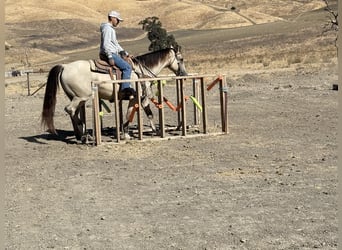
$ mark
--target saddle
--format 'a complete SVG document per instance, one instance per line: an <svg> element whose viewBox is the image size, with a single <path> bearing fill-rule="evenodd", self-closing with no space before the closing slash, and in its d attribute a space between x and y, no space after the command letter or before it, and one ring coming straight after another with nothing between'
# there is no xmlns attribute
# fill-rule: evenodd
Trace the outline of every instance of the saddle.
<svg viewBox="0 0 342 250"><path fill-rule="evenodd" d="M95 59L89 60L90 64L90 68L92 72L102 73L105 74L109 74L112 80L114 80L114 72L116 76L116 80L121 80L122 71L117 67L115 66L110 65L108 62L99 58L100 59Z"/></svg>
<svg viewBox="0 0 342 250"><path fill-rule="evenodd" d="M90 70L93 72L101 73L105 74L109 74L111 79L114 80L120 80L122 79L122 72L118 67L114 65L115 66L110 65L104 55L100 54L99 53L99 58L95 59L89 60L90 66ZM131 62L131 58L127 57L123 57L127 62L131 64L131 66L134 64ZM114 102L114 98L113 98L108 101L113 102ZM114 79L114 73L116 76L116 78Z"/></svg>

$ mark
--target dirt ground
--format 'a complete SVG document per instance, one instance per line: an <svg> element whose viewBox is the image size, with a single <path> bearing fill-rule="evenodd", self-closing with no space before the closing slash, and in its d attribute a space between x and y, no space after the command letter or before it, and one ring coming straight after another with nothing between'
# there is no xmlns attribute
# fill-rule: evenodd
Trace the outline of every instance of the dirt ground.
<svg viewBox="0 0 342 250"><path fill-rule="evenodd" d="M145 134L144 141L132 140L118 144L108 142L96 147L77 142L73 136L71 122L64 110L67 100L62 90L58 95L55 123L59 136L50 135L39 126L44 94L43 88L31 97L27 95L26 76L5 78L5 170L6 178L5 223L5 249L74 249L147 249L268 250L337 249L338 236L337 215L337 158L338 92L331 89L337 82L336 52L329 37L322 35L322 25L328 17L321 10L295 16L286 21L238 29L196 32L180 31L177 37L185 46L187 66L199 72L227 72L229 131L228 135L211 135L221 130L217 87L206 93L210 136L185 138L170 136L165 140L156 140ZM68 20L58 24L57 42L69 37L67 30L79 28L82 35L87 34L86 29L93 30L92 26ZM29 28L11 29L7 36L19 38L23 30L29 32L56 24L56 19L41 24L27 23ZM32 94L46 79L45 75L31 74ZM65 42L60 48L42 36L37 36L37 44L63 49L71 43ZM104 113L104 132L110 131L114 123L112 114ZM177 126L175 113L166 109L166 124ZM82 57L97 55L97 50L82 52ZM8 58L12 54L24 55L13 48L6 53ZM49 62L57 60L57 55L48 53ZM37 58L32 58L32 63L44 56L32 50ZM75 49L79 47L80 36L75 37ZM88 129L92 128L91 115L88 115ZM173 103L176 98L167 92L167 96ZM134 51L133 42L126 45ZM83 44L87 49L95 44ZM114 140L110 135L103 140ZM81 56L77 49L75 57ZM168 91L174 87L167 84ZM155 107L152 112L158 117ZM68 54L70 61L74 55ZM88 114L91 106L88 102Z"/></svg>
<svg viewBox="0 0 342 250"><path fill-rule="evenodd" d="M5 115L6 134L5 138L6 194L6 249L231 249L337 249L338 234L337 217L337 91L332 91L332 84L337 83L337 68L315 70L308 67L296 70L250 72L246 71L232 79L228 78L229 88L229 134L172 140L148 140L141 142L133 140L121 144L107 143L97 147L75 143L69 118L63 110L66 100L62 90L58 96L55 124L62 136L53 136L43 131L40 126L40 115L43 99L43 90L32 96L27 96L26 89L14 92L9 83L6 88ZM214 110L210 112L210 121L219 121L218 105L209 101L208 106ZM211 131L219 129L217 123L210 126Z"/></svg>

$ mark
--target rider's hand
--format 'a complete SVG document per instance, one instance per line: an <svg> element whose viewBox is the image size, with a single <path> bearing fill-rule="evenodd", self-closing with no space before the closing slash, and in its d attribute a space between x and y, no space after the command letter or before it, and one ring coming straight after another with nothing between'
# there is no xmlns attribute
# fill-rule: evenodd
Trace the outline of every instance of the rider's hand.
<svg viewBox="0 0 342 250"><path fill-rule="evenodd" d="M129 56L129 53L127 51L123 50L119 52L120 56L123 58L125 58Z"/></svg>
<svg viewBox="0 0 342 250"><path fill-rule="evenodd" d="M115 65L114 60L113 58L109 58L109 60L108 61L111 66L114 66Z"/></svg>

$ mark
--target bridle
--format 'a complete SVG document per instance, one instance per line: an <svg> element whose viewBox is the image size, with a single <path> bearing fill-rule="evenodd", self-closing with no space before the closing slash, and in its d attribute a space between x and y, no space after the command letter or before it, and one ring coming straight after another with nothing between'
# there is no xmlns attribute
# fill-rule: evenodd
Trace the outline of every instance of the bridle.
<svg viewBox="0 0 342 250"><path fill-rule="evenodd" d="M139 61L139 60L135 58L136 62L137 61L140 71L140 72L135 71L135 73L139 76L141 76L138 78L145 77L149 78L152 77L157 77L157 75L148 67L144 64ZM145 70L151 75L146 75L144 74L144 70Z"/></svg>
<svg viewBox="0 0 342 250"><path fill-rule="evenodd" d="M174 50L175 56L173 60L170 64L171 65L173 64L175 60L177 60L178 70L176 71L176 75L179 76L180 76L181 70L180 64L182 63L183 59L182 55L179 51L175 51L174 47L173 49L172 47L173 52Z"/></svg>

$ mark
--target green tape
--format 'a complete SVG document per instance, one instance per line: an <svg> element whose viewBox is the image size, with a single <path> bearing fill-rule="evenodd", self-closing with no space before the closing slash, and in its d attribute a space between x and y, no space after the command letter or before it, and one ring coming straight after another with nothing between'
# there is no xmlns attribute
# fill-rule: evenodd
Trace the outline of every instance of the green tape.
<svg viewBox="0 0 342 250"><path fill-rule="evenodd" d="M196 98L192 96L190 96L190 98L197 108L202 112L202 107Z"/></svg>

